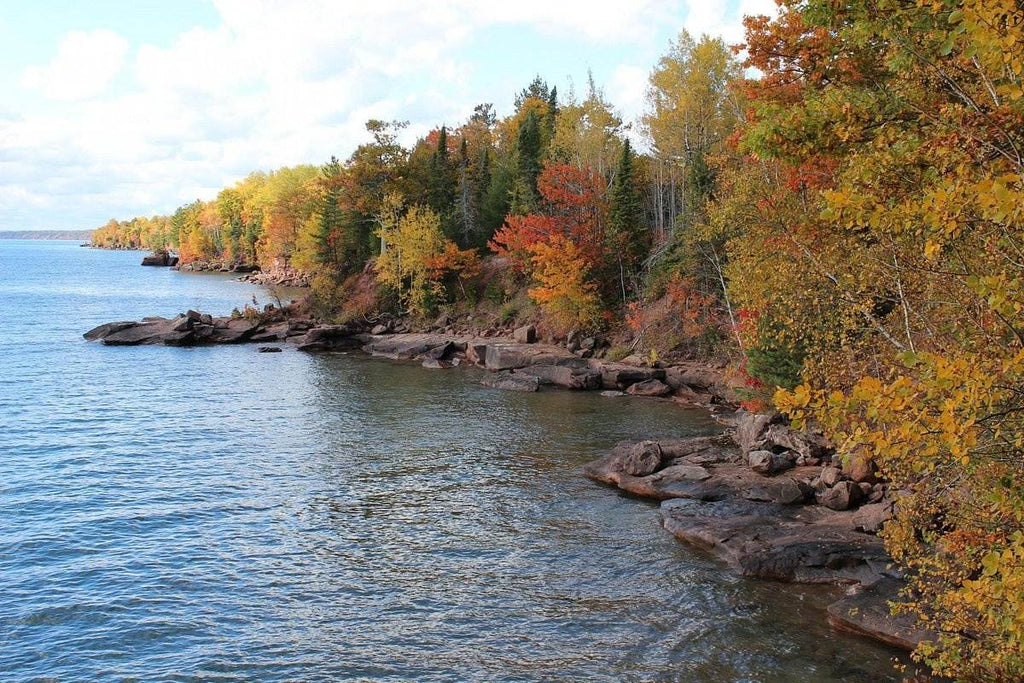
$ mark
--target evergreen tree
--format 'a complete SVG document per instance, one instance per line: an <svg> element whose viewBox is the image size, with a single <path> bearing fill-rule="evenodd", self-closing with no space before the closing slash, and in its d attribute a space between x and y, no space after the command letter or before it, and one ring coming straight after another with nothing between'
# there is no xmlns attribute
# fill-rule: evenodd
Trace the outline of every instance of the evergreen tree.
<svg viewBox="0 0 1024 683"><path fill-rule="evenodd" d="M438 135L437 146L432 156L430 165L429 194L430 205L441 218L445 233L450 236L453 232L453 216L455 212L456 190L455 174L448 154L448 139L446 127L442 126Z"/></svg>
<svg viewBox="0 0 1024 683"><path fill-rule="evenodd" d="M537 180L541 171L541 134L539 121L534 112L529 111L520 127L517 139L516 160L516 177L512 188L511 211L518 214L525 214L535 209L537 205Z"/></svg>
<svg viewBox="0 0 1024 683"><path fill-rule="evenodd" d="M338 244L340 237L339 230L342 224L342 211L340 205L340 181L342 173L341 163L333 155L329 162L321 168L321 182L325 188L318 212L319 218L315 239L316 249L316 260L323 267L330 269L337 269L342 265L343 253L339 253Z"/></svg>
<svg viewBox="0 0 1024 683"><path fill-rule="evenodd" d="M544 126L547 142L553 138L559 109L558 102L557 87L552 87L547 99L548 109L544 119Z"/></svg>
<svg viewBox="0 0 1024 683"><path fill-rule="evenodd" d="M610 193L609 235L612 241L612 251L618 255L620 271L620 283L625 297L625 282L627 270L631 273L636 269L645 255L647 247L647 236L643 222L643 203L636 177L635 158L628 137L622 148Z"/></svg>

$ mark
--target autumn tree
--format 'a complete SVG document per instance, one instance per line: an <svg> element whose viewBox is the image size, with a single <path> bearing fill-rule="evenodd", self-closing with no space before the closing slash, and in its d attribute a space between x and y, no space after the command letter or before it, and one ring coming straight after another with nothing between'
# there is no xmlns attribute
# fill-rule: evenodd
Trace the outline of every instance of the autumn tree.
<svg viewBox="0 0 1024 683"><path fill-rule="evenodd" d="M656 228L663 237L673 234L680 219L686 227L693 223L708 193L707 157L717 151L734 128L742 112L728 85L739 77L739 67L729 48L722 39L703 36L696 42L684 29L650 75L647 97L649 110L642 122L651 142L655 161L654 186Z"/></svg>
<svg viewBox="0 0 1024 683"><path fill-rule="evenodd" d="M780 182L759 200L761 221L754 220L732 241L732 290L742 306L773 324L755 332L753 340L767 332L803 351L801 386L777 394L777 404L799 423L819 420L845 456L869 459L903 496L884 532L887 547L910 581L903 605L937 635L914 653L938 674L966 681L1009 681L1024 678L1024 482L1024 270L1018 257L1024 232L1024 88L1024 9L1012 1L840 2L785 0L776 19L747 19L747 64L763 75L747 84L753 106L741 149L778 167Z"/></svg>

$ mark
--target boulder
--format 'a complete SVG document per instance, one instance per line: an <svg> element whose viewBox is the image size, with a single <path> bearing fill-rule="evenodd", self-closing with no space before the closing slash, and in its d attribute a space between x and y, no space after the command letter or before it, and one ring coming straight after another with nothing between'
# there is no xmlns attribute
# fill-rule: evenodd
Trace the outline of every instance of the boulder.
<svg viewBox="0 0 1024 683"><path fill-rule="evenodd" d="M619 363L602 363L594 360L595 367L600 369L602 377L602 387L606 389L612 389L627 390L631 385L654 379L662 382L665 378L665 371L661 369L649 368L641 368L623 365Z"/></svg>
<svg viewBox="0 0 1024 683"><path fill-rule="evenodd" d="M622 462L622 470L632 476L640 477L649 475L660 468L662 461L662 451L659 443L652 441L642 441L630 447L628 452Z"/></svg>
<svg viewBox="0 0 1024 683"><path fill-rule="evenodd" d="M513 339L516 343L525 344L531 344L537 342L536 328L532 325L527 325L515 329L513 333Z"/></svg>
<svg viewBox="0 0 1024 683"><path fill-rule="evenodd" d="M790 469L795 466L795 458L792 453L775 453L770 451L760 450L749 452L747 457L750 468L761 475L768 476Z"/></svg>
<svg viewBox="0 0 1024 683"><path fill-rule="evenodd" d="M775 450L782 449L793 451L805 459L821 458L828 451L827 443L822 435L811 432L804 432L795 430L784 424L771 424L763 436L764 442Z"/></svg>
<svg viewBox="0 0 1024 683"><path fill-rule="evenodd" d="M348 325L325 325L311 328L296 340L299 350L309 352L318 352L357 347L360 342L354 336L356 329Z"/></svg>
<svg viewBox="0 0 1024 683"><path fill-rule="evenodd" d="M672 392L671 387L657 379L649 379L630 385L627 390L627 393L637 396L659 397L664 396Z"/></svg>
<svg viewBox="0 0 1024 683"><path fill-rule="evenodd" d="M874 463L866 453L859 449L843 458L842 473L857 483L863 482L874 483L876 480L876 469Z"/></svg>
<svg viewBox="0 0 1024 683"><path fill-rule="evenodd" d="M487 348L487 344L474 341L467 343L466 354L466 359L471 363L478 365L484 365L485 363Z"/></svg>
<svg viewBox="0 0 1024 683"><path fill-rule="evenodd" d="M171 258L168 252L164 251L154 251L154 252L146 256L142 259L141 265L145 266L166 267L171 265Z"/></svg>
<svg viewBox="0 0 1024 683"><path fill-rule="evenodd" d="M505 371L486 376L481 382L484 386L505 390L524 392L535 392L539 390L540 383L537 377L508 371Z"/></svg>
<svg viewBox="0 0 1024 683"><path fill-rule="evenodd" d="M893 506L891 502L887 501L862 505L854 514L854 520L855 528L870 534L877 534L892 514L893 510Z"/></svg>
<svg viewBox="0 0 1024 683"><path fill-rule="evenodd" d="M822 492L817 494L816 498L818 503L823 506L833 510L840 511L848 510L857 506L863 497L863 493L860 487L856 483L848 481L841 481Z"/></svg>
<svg viewBox="0 0 1024 683"><path fill-rule="evenodd" d="M385 334L388 332L388 326L381 324L376 324L371 330L370 334L377 336Z"/></svg>
<svg viewBox="0 0 1024 683"><path fill-rule="evenodd" d="M704 501L676 499L662 502L661 512L665 528L679 539L708 550L746 575L760 578L807 583L874 582L885 574L888 558L879 539L855 531L846 524L841 514L822 509L780 505L775 503L744 500Z"/></svg>
<svg viewBox="0 0 1024 683"><path fill-rule="evenodd" d="M760 413L748 413L743 415L738 419L733 437L735 441L740 448L744 455L760 447L764 442L763 437L773 417Z"/></svg>
<svg viewBox="0 0 1024 683"><path fill-rule="evenodd" d="M84 333L83 337L89 341L95 341L100 340L110 335L139 325L139 323L132 321L123 321L119 322L113 322L100 325ZM157 320L150 320L147 322L154 322Z"/></svg>
<svg viewBox="0 0 1024 683"><path fill-rule="evenodd" d="M842 478L841 472L838 468L832 467L824 467L819 476L820 481L823 487L827 488L835 486Z"/></svg>
<svg viewBox="0 0 1024 683"><path fill-rule="evenodd" d="M280 347L270 346L261 346L256 350L260 353L278 353L283 351Z"/></svg>

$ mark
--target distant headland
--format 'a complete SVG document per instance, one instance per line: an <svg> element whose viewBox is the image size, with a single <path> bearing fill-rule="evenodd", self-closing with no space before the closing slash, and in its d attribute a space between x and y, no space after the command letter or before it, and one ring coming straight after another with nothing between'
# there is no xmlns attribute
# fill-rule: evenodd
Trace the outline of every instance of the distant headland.
<svg viewBox="0 0 1024 683"><path fill-rule="evenodd" d="M30 239L53 240L67 240L90 241L92 236L92 230L28 230L26 231L0 231L0 239Z"/></svg>

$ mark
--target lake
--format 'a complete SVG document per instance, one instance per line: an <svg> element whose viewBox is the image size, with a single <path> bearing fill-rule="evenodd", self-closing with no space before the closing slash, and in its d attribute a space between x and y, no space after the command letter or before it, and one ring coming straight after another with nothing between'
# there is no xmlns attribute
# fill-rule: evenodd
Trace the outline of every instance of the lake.
<svg viewBox="0 0 1024 683"><path fill-rule="evenodd" d="M474 680L892 681L891 650L830 630L821 609L838 590L744 580L662 530L655 506L585 480L579 467L623 439L707 434L716 427L705 413L661 402L565 392L511 393L481 387L477 370L439 371L352 355L258 354L253 346L197 348L107 347L82 341L81 334L99 323L195 310L220 314L271 298L259 288L215 274L198 275L138 266L142 254L84 249L71 242L0 241L0 679L185 681Z"/></svg>

